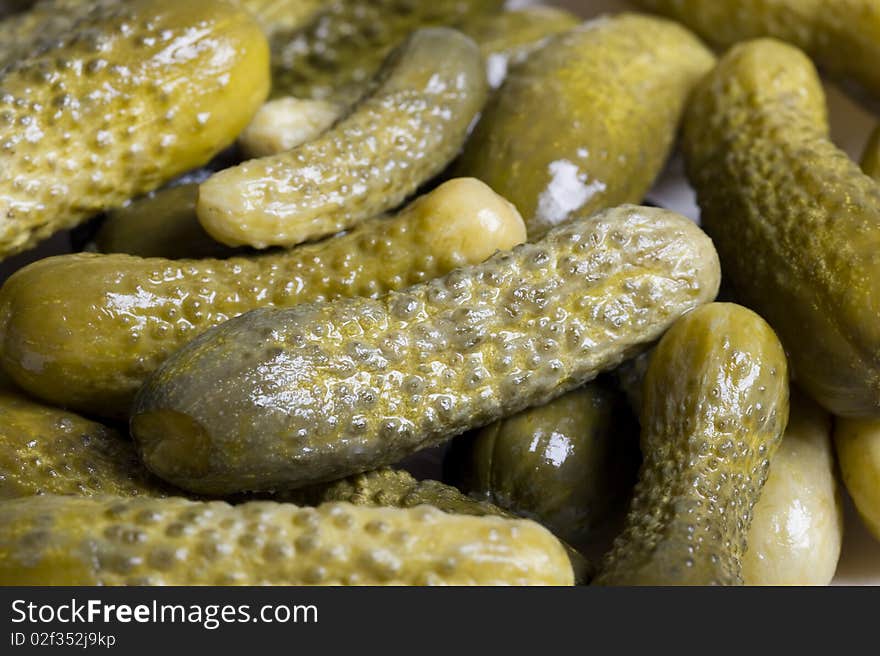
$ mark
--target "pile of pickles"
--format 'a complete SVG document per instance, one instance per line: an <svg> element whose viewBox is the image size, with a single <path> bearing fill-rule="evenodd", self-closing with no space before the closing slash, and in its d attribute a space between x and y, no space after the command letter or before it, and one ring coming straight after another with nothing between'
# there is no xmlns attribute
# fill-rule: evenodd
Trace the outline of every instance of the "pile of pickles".
<svg viewBox="0 0 880 656"><path fill-rule="evenodd" d="M513 9L498 0L17 0L0 3L0 259L17 255L69 229L78 252L39 259L14 271L0 292L0 585L825 585L834 577L843 535L841 499L844 484L870 532L880 536L880 131L858 166L831 142L819 68L869 104L880 96L880 1L640 0L641 10L584 21L563 10L541 6ZM640 205L677 148L701 208L701 225L664 208ZM405 467L427 453L444 458L433 480L415 478Z"/></svg>

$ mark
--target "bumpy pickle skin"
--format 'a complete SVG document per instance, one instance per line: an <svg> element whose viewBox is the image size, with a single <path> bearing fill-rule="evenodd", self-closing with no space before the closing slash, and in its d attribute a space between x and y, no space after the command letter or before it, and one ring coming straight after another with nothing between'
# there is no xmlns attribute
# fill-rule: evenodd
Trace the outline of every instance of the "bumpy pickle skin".
<svg viewBox="0 0 880 656"><path fill-rule="evenodd" d="M0 585L543 585L568 586L573 584L573 572L561 543L546 530L531 521L447 514L428 506L406 509L361 507L343 503L327 503L316 509L271 502L251 502L233 507L223 502L195 502L177 498L128 500L117 498L36 497L0 503Z"/></svg>
<svg viewBox="0 0 880 656"><path fill-rule="evenodd" d="M660 172L672 147L684 105L694 84L714 66L714 56L687 30L666 20L625 13L614 17L597 19L553 39L510 72L503 86L489 103L456 168L457 174L479 177L515 204L526 221L530 240L537 240L549 229L570 219L624 203L640 202Z"/></svg>
<svg viewBox="0 0 880 656"><path fill-rule="evenodd" d="M36 403L10 387L4 387L0 392L0 500L37 495L69 495L164 496L169 489L146 470L140 461L131 441L109 428L69 412Z"/></svg>
<svg viewBox="0 0 880 656"><path fill-rule="evenodd" d="M330 502L344 502L360 506L409 508L428 505L448 513L478 516L495 516L513 519L518 516L490 503L467 496L454 487L432 480L417 480L406 471L384 468L324 484L313 486L280 494L277 500L291 502L300 505L316 506ZM572 565L575 581L578 585L588 584L595 572L594 565L575 549L563 542Z"/></svg>
<svg viewBox="0 0 880 656"><path fill-rule="evenodd" d="M739 42L762 37L771 37L791 43L808 53L822 69L827 71L840 81L857 83L876 97L880 97L880 75L876 63L880 55L880 5L874 0L639 0L635 3L646 9L658 12L683 23L715 46L725 49Z"/></svg>
<svg viewBox="0 0 880 656"><path fill-rule="evenodd" d="M549 37L572 29L582 22L578 17L567 11L557 8L538 5L479 17L460 28L478 43L487 64L487 77L491 87L496 88L502 83L510 66L520 62L531 53L541 47Z"/></svg>
<svg viewBox="0 0 880 656"><path fill-rule="evenodd" d="M131 427L147 467L186 489L215 493L291 489L393 464L410 454L529 407L548 402L620 363L660 336L679 315L715 298L720 276L716 253L707 237L689 220L665 210L627 206L585 219L551 233L538 245L525 245L434 280L376 299L350 299L305 305L287 310L258 310L228 322L179 350L143 387L134 405Z"/></svg>
<svg viewBox="0 0 880 656"><path fill-rule="evenodd" d="M880 541L880 421L873 419L844 419L838 418L835 423L834 441L843 481L865 526L876 539Z"/></svg>
<svg viewBox="0 0 880 656"><path fill-rule="evenodd" d="M413 202L396 217L374 219L343 235L285 252L220 260L183 260L145 259L122 255L73 254L44 259L16 272L0 290L0 360L8 374L25 390L52 403L101 416L126 417L134 392L169 354L206 330L240 314L264 306L288 307L303 302L351 296L375 296L440 276L460 266L481 262L498 250L509 249L525 240L525 229L521 218L509 203L477 180L456 178Z"/></svg>
<svg viewBox="0 0 880 656"><path fill-rule="evenodd" d="M24 58L0 69L0 146L6 171L0 178L0 258L21 251L56 232L161 185L181 173L201 165L234 140L269 93L268 46L265 37L247 12L220 1L137 0L98 7L63 35L31 50Z"/></svg>
<svg viewBox="0 0 880 656"><path fill-rule="evenodd" d="M734 47L697 89L685 122L684 143L689 178L697 191L703 226L717 246L725 275L737 298L766 318L786 345L799 385L831 412L843 416L880 416L880 296L880 223L880 187L829 140L824 93L813 65L803 53L781 42L765 39Z"/></svg>
<svg viewBox="0 0 880 656"><path fill-rule="evenodd" d="M753 518L748 534L746 551L742 559L743 580L746 585L828 585L834 577L842 545L843 531L843 510L835 473L835 464L831 435L831 416L808 397L792 388L789 421L778 450L772 459L769 475L753 512Z"/></svg>
<svg viewBox="0 0 880 656"><path fill-rule="evenodd" d="M237 251L214 240L204 230L196 217L196 207L198 196L198 184L192 183L160 190L136 200L126 206L108 213L95 237L95 246L100 253L122 253L146 258L193 259L229 257Z"/></svg>
<svg viewBox="0 0 880 656"><path fill-rule="evenodd" d="M754 505L761 492L788 418L788 378L785 354L773 330L756 313L734 304L712 303L687 314L664 336L652 355L645 382L641 422L643 463L624 529L605 558L595 582L605 585L730 585L742 584L742 556Z"/></svg>
<svg viewBox="0 0 880 656"><path fill-rule="evenodd" d="M249 161L218 173L201 185L197 208L198 218L207 232L218 241L232 246L247 245L259 248L271 246L291 246L352 227L363 220L395 208L421 185L441 171L459 152L473 120L487 99L487 85L482 57L475 43L463 35L447 28L430 28L416 32L388 58L373 90L328 132L283 154Z"/></svg>
<svg viewBox="0 0 880 656"><path fill-rule="evenodd" d="M273 97L292 95L299 98L327 100L349 106L359 99L390 52L417 29L433 26L445 26L460 29L485 16L492 15L502 9L505 0L435 0L429 3L422 0L330 0L306 27L296 30L281 30L272 37Z"/></svg>
<svg viewBox="0 0 880 656"><path fill-rule="evenodd" d="M547 404L529 409L454 440L445 460L445 476L455 485L474 497L488 501L523 516L533 518L568 542L581 545L634 484L638 463L638 425L621 393L604 381L594 381Z"/></svg>

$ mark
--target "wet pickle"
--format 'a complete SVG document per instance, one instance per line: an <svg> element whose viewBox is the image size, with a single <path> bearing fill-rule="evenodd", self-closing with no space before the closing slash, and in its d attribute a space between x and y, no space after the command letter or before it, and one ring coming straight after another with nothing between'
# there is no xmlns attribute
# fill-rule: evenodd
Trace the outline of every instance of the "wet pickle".
<svg viewBox="0 0 880 656"><path fill-rule="evenodd" d="M5 170L0 179L0 259L27 248L58 231L152 189L186 171L202 165L236 138L269 93L269 48L262 32L247 12L226 3L207 0L136 0L124 3L98 3L88 15L0 69L0 144Z"/></svg>
<svg viewBox="0 0 880 656"><path fill-rule="evenodd" d="M875 320L880 312L880 222L880 187L829 140L824 93L813 65L803 53L781 42L767 39L736 46L724 57L717 69L699 84L685 122L684 147L689 177L697 191L703 225L718 249L725 277L736 297L767 319L784 343L799 385L830 411L841 416L880 416L880 324Z"/></svg>
<svg viewBox="0 0 880 656"><path fill-rule="evenodd" d="M838 418L835 425L834 440L843 480L861 518L871 534L880 541L880 421L873 419L842 419Z"/></svg>
<svg viewBox="0 0 880 656"><path fill-rule="evenodd" d="M623 203L640 202L663 167L676 136L680 117L692 87L714 65L714 57L692 34L672 21L625 13L614 17L597 19L553 39L509 73L504 85L489 103L456 168L458 174L479 177L515 204L526 221L530 240L537 240L549 229L568 220Z"/></svg>
<svg viewBox="0 0 880 656"><path fill-rule="evenodd" d="M343 503L327 503L316 509L271 502L252 502L236 506L221 502L196 502L177 498L157 499L87 498L48 496L0 502L0 585L534 585L572 585L574 576L563 546L547 531L532 521L447 514L428 506L405 509L361 507Z"/></svg>
<svg viewBox="0 0 880 656"><path fill-rule="evenodd" d="M157 474L190 490L216 494L303 487L392 464L421 449L564 394L632 356L659 337L681 314L715 298L721 273L710 240L688 219L661 209L626 206L583 219L552 232L541 242L498 254L481 264L461 268L445 276L377 299L344 299L286 309L261 309L225 323L182 348L148 380L135 401L131 425L146 465Z"/></svg>
<svg viewBox="0 0 880 656"><path fill-rule="evenodd" d="M444 28L430 28L417 31L389 57L377 78L375 88L332 128L320 136L280 155L248 161L214 175L200 186L197 214L206 232L219 241L232 246L290 246L349 228L366 219L395 208L420 186L441 171L460 150L472 122L486 100L487 86L482 58L475 43L458 32Z"/></svg>
<svg viewBox="0 0 880 656"><path fill-rule="evenodd" d="M788 419L788 378L785 354L773 330L754 312L735 304L715 303L694 310L676 323L662 339L651 357L643 390L641 445L644 461L624 528L606 557L595 582L606 585L730 585L742 583L742 559L754 505L759 497Z"/></svg>
<svg viewBox="0 0 880 656"><path fill-rule="evenodd" d="M125 417L136 390L169 354L204 331L242 313L263 306L287 307L304 302L352 295L375 296L439 276L462 265L481 262L498 250L511 248L526 238L522 220L510 204L477 180L459 179L450 181L417 200L395 217L374 219L341 236L276 254L218 260L183 260L145 259L122 255L73 254L43 259L15 273L0 290L0 360L8 374L25 390L52 403L102 416Z"/></svg>

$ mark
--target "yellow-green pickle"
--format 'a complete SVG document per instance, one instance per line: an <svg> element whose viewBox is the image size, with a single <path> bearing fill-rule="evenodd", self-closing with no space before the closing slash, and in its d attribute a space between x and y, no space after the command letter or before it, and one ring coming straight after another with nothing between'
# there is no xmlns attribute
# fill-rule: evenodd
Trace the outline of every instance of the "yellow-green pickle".
<svg viewBox="0 0 880 656"><path fill-rule="evenodd" d="M36 403L9 386L0 390L0 499L6 499L48 494L67 495L165 496L170 489L149 473L142 464L131 441L116 431L72 413Z"/></svg>
<svg viewBox="0 0 880 656"><path fill-rule="evenodd" d="M605 558L595 582L606 585L730 585L742 583L742 560L753 509L760 495L787 422L789 407L788 376L785 354L773 330L756 313L734 304L714 303L692 311L671 327L652 354L643 390L641 447L644 459L624 529Z"/></svg>
<svg viewBox="0 0 880 656"><path fill-rule="evenodd" d="M136 0L123 3L100 3L76 24L0 68L0 154L5 168L0 180L0 258L21 251L58 231L152 189L186 171L202 165L236 138L270 90L268 42L249 13L224 2L205 0Z"/></svg>
<svg viewBox="0 0 880 656"><path fill-rule="evenodd" d="M363 506L409 508L425 505L429 505L448 513L479 516L493 516L514 518L518 516L490 503L467 496L454 487L434 480L418 480L403 470L386 468L356 475L332 482L291 491L278 495L277 500L292 502L298 505L316 506L330 502L344 502ZM563 542L571 562L576 582L580 584L588 583L594 572L592 564L574 548Z"/></svg>
<svg viewBox="0 0 880 656"><path fill-rule="evenodd" d="M838 419L835 427L834 438L836 450L844 483L866 527L876 539L880 541L880 421L872 419Z"/></svg>
<svg viewBox="0 0 880 656"><path fill-rule="evenodd" d="M196 502L178 498L156 499L45 496L0 502L0 583L7 585L463 585L572 585L574 577L565 549L549 531L528 520L446 514L427 505L409 509L364 507L343 503L327 503L316 509L272 502L252 502L236 506L221 502Z"/></svg>
<svg viewBox="0 0 880 656"><path fill-rule="evenodd" d="M536 240L553 227L570 219L623 203L641 202L665 163L674 140L683 108L693 85L714 66L714 57L698 39L680 26L666 20L632 14L597 19L553 39L511 71L501 89L489 103L458 164L456 173L480 178L516 205L526 221L530 240Z"/></svg>
<svg viewBox="0 0 880 656"><path fill-rule="evenodd" d="M412 453L570 391L634 355L658 338L680 315L715 298L721 277L716 254L709 239L689 219L661 209L625 206L557 228L536 244L526 244L429 282L373 300L362 298L301 305L297 308L256 310L205 333L172 356L145 384L133 405L131 427L145 462L152 471L186 489L211 494L296 488L392 464Z"/></svg>
<svg viewBox="0 0 880 656"><path fill-rule="evenodd" d="M230 246L291 246L350 228L363 220L392 209L438 173L459 153L472 121L484 105L488 89L482 56L475 42L460 33L446 28L427 28L418 31L389 56L372 89L344 118L322 135L283 154L249 161L214 175L200 186L197 211L200 222L212 237Z"/></svg>
<svg viewBox="0 0 880 656"><path fill-rule="evenodd" d="M841 81L856 83L880 99L880 71L876 66L880 53L880 4L875 0L636 0L636 4L646 9L657 11L688 26L712 44L723 49L742 41L763 37L772 37L789 42L804 50L824 69Z"/></svg>
<svg viewBox="0 0 880 656"><path fill-rule="evenodd" d="M638 465L637 425L623 396L605 381L597 381L564 395L545 405L532 408L456 439L445 459L446 476L453 484L479 499L484 499L523 516L534 518L566 541L581 545L631 489Z"/></svg>
<svg viewBox="0 0 880 656"><path fill-rule="evenodd" d="M685 122L684 145L689 177L697 191L702 223L718 249L725 275L737 298L763 315L779 334L788 351L800 386L829 410L841 416L880 416L880 279L880 187L829 140L824 93L812 63L802 52L781 42L767 39L736 46L698 87Z"/></svg>
<svg viewBox="0 0 880 656"><path fill-rule="evenodd" d="M789 422L779 448L772 458L769 475L753 512L753 518L748 534L746 551L742 558L743 580L746 585L829 585L835 573L843 539L843 515L840 491L836 479L834 454L831 439L831 416L798 390L792 389Z"/></svg>
<svg viewBox="0 0 880 656"><path fill-rule="evenodd" d="M524 223L510 204L477 180L459 179L448 182L415 201L396 216L371 220L344 235L279 253L222 260L181 260L145 259L122 255L74 254L43 259L15 273L0 290L0 360L8 374L27 392L59 405L102 416L126 417L135 391L168 355L207 329L254 308L266 306L288 307L302 302L357 295L373 296L435 278L464 264L479 263L498 250L511 248L525 239Z"/></svg>

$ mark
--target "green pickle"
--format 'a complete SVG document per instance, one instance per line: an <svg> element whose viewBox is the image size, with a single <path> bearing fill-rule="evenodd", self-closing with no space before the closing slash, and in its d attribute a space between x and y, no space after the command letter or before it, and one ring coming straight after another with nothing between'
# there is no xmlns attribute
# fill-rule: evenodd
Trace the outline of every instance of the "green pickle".
<svg viewBox="0 0 880 656"><path fill-rule="evenodd" d="M309 24L298 30L281 30L272 37L273 97L290 96L305 99L328 100L345 105L352 104L359 99L389 53L417 29L434 26L461 28L486 16L491 16L502 9L505 0L370 0L328 0Z"/></svg>
<svg viewBox="0 0 880 656"><path fill-rule="evenodd" d="M622 394L606 382L596 381L560 397L543 406L534 407L454 440L445 460L445 478L477 499L484 499L523 516L535 519L569 543L582 544L632 488L638 466L637 424Z"/></svg>
<svg viewBox="0 0 880 656"><path fill-rule="evenodd" d="M843 481L864 524L876 540L880 541L880 419L846 419L838 418L835 424L834 441Z"/></svg>
<svg viewBox="0 0 880 656"><path fill-rule="evenodd" d="M158 187L179 174L202 165L236 138L269 93L269 52L265 37L247 12L227 4L206 0L136 0L124 3L99 3L83 18L42 40L2 67L5 55L0 51L0 147L5 167L0 183L0 258L16 253L103 210L119 206L132 197Z"/></svg>
<svg viewBox="0 0 880 656"><path fill-rule="evenodd" d="M465 515L516 518L516 516L490 503L472 498L463 494L457 488L432 480L418 480L405 471L385 468L320 485L313 486L284 493L278 496L277 500L292 502L298 505L316 506L330 502L344 502L360 506L410 508L425 505L433 506L444 512ZM593 575L593 566L576 550L563 542L569 556L577 584L587 584Z"/></svg>
<svg viewBox="0 0 880 656"><path fill-rule="evenodd" d="M678 321L662 339L651 357L643 390L641 446L644 460L623 532L616 538L595 582L606 585L729 585L742 583L742 557L754 506L759 498L788 419L788 379L785 353L773 330L751 310L733 304L715 303L696 309Z"/></svg>
<svg viewBox="0 0 880 656"><path fill-rule="evenodd" d="M15 273L0 290L0 361L10 377L25 390L52 403L101 416L126 417L135 391L168 355L204 331L242 313L263 306L287 307L304 302L350 295L374 296L436 277L465 264L481 262L496 251L513 247L525 239L524 223L510 204L477 180L459 179L450 181L415 201L395 217L373 219L346 234L285 252L220 260L183 260L147 259L121 255L73 254L43 259Z"/></svg>
<svg viewBox="0 0 880 656"><path fill-rule="evenodd" d="M95 236L95 245L98 251L104 253L122 253L145 258L193 259L230 257L235 250L212 239L203 229L197 219L196 208L198 193L198 183L188 183L154 192L108 214Z"/></svg>
<svg viewBox="0 0 880 656"><path fill-rule="evenodd" d="M640 7L661 13L688 26L713 45L725 49L739 42L762 37L771 37L789 42L806 51L821 67L840 81L855 83L880 98L880 72L876 65L880 52L880 7L875 0L635 0Z"/></svg>
<svg viewBox="0 0 880 656"><path fill-rule="evenodd" d="M37 495L77 495L164 496L169 488L149 474L140 461L131 441L109 428L69 412L36 403L13 389L4 387L0 392L0 500Z"/></svg>
<svg viewBox="0 0 880 656"><path fill-rule="evenodd" d="M842 502L836 478L834 452L831 440L832 417L808 397L792 388L789 422L778 450L772 459L769 475L753 512L753 517L747 539L747 549L742 559L743 578L745 585L828 585L834 577L840 555L844 528Z"/></svg>
<svg viewBox="0 0 880 656"><path fill-rule="evenodd" d="M258 309L213 329L174 354L145 384L134 403L131 426L143 458L151 470L186 489L212 494L303 487L392 464L417 451L568 392L632 356L658 338L682 314L716 297L720 273L712 242L687 218L661 209L626 206L572 223L551 233L539 244L525 245L420 285L373 300L361 298L303 305L293 309Z"/></svg>
<svg viewBox="0 0 880 656"><path fill-rule="evenodd" d="M780 42L767 39L736 46L699 86L685 122L684 147L689 177L697 191L703 225L718 249L725 275L737 298L763 315L779 334L790 356L799 385L829 410L840 416L880 416L880 284L880 222L880 187L829 140L824 92L812 63L801 51Z"/></svg>
<svg viewBox="0 0 880 656"><path fill-rule="evenodd" d="M283 154L249 161L216 174L201 185L197 207L198 218L210 236L229 246L289 246L338 232L395 207L442 170L459 152L474 118L482 108L488 92L482 56L473 41L458 32L444 28L429 28L416 32L387 59L372 91L327 132Z"/></svg>
<svg viewBox="0 0 880 656"><path fill-rule="evenodd" d="M447 514L428 506L405 509L364 507L343 503L327 503L316 509L272 502L250 502L235 507L223 502L199 502L176 498L158 499L87 498L46 496L0 502L0 584L8 585L573 585L573 572L563 547L549 532L532 521Z"/></svg>
<svg viewBox="0 0 880 656"><path fill-rule="evenodd" d="M507 80L487 106L455 169L457 174L478 177L515 204L526 221L530 240L537 240L549 229L568 220L623 203L641 202L665 163L675 139L681 114L693 85L714 65L714 56L688 31L670 21L632 14L594 20L553 39L508 74Z"/></svg>

